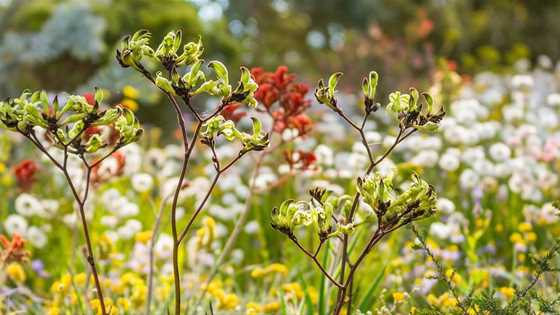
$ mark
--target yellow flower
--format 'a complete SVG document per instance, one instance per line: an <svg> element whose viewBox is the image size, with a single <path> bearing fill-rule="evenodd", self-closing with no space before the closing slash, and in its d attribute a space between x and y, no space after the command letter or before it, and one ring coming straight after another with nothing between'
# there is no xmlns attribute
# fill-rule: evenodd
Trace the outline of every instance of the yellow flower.
<svg viewBox="0 0 560 315"><path fill-rule="evenodd" d="M216 232L216 223L214 219L210 217L204 217L203 224L201 228L197 230L196 234L197 236L197 245L200 249L211 244L215 238Z"/></svg>
<svg viewBox="0 0 560 315"><path fill-rule="evenodd" d="M118 314L118 309L114 306L112 301L109 297L104 299L105 308L108 312L110 310L109 314L114 315ZM92 308L97 315L102 315L102 312L101 303L99 299L96 298L90 301L90 303L91 308Z"/></svg>
<svg viewBox="0 0 560 315"><path fill-rule="evenodd" d="M219 300L219 306L218 304L219 309L226 310L232 310L236 308L239 304L239 298L234 294L224 294Z"/></svg>
<svg viewBox="0 0 560 315"><path fill-rule="evenodd" d="M251 273L251 277L255 278L259 278L264 276L265 274L264 269L260 267L256 267Z"/></svg>
<svg viewBox="0 0 560 315"><path fill-rule="evenodd" d="M269 274L278 273L284 275L284 276L288 274L288 269L285 265L277 263L273 263L266 267L265 268L257 267L251 272L251 276L254 278L259 278Z"/></svg>
<svg viewBox="0 0 560 315"><path fill-rule="evenodd" d="M117 304L122 310L127 311L130 309L131 305L130 300L123 298L118 298L117 300Z"/></svg>
<svg viewBox="0 0 560 315"><path fill-rule="evenodd" d="M500 289L499 287L499 292L507 299L509 300L510 299L515 295L515 289L511 287L501 287Z"/></svg>
<svg viewBox="0 0 560 315"><path fill-rule="evenodd" d="M304 295L304 293L299 283L292 282L294 283L289 283L282 285L282 288L286 293L291 294L297 298L297 299L301 299Z"/></svg>
<svg viewBox="0 0 560 315"><path fill-rule="evenodd" d="M87 280L87 275L84 273L80 273L74 276L74 281L77 286L83 287L85 284Z"/></svg>
<svg viewBox="0 0 560 315"><path fill-rule="evenodd" d="M137 99L139 95L139 91L137 89L130 85L127 85L123 87L123 95L128 98L135 99Z"/></svg>
<svg viewBox="0 0 560 315"><path fill-rule="evenodd" d="M258 304L253 302L250 302L246 304L246 315L257 315L261 313L263 308L262 306Z"/></svg>
<svg viewBox="0 0 560 315"><path fill-rule="evenodd" d="M139 105L135 100L131 99L123 99L120 103L123 107L127 108L133 111L136 111L139 107Z"/></svg>
<svg viewBox="0 0 560 315"><path fill-rule="evenodd" d="M54 306L50 306L47 311L47 315L59 315L61 314L60 310L57 306L53 305Z"/></svg>
<svg viewBox="0 0 560 315"><path fill-rule="evenodd" d="M433 294L428 295L427 300L429 304L438 306L446 308L452 308L456 306L457 302L455 298L448 293L445 293L436 298Z"/></svg>
<svg viewBox="0 0 560 315"><path fill-rule="evenodd" d="M150 231L144 231L136 234L135 239L138 242L144 243L145 244L149 242L151 240L152 236L152 232Z"/></svg>
<svg viewBox="0 0 560 315"><path fill-rule="evenodd" d="M446 277L447 277L456 285L460 285L463 281L462 277L456 272L454 270L450 269L449 268L446 272Z"/></svg>
<svg viewBox="0 0 560 315"><path fill-rule="evenodd" d="M19 263L14 262L9 264L6 268L6 273L11 280L17 283L22 283L26 280L26 276L25 272L23 268Z"/></svg>
<svg viewBox="0 0 560 315"><path fill-rule="evenodd" d="M436 296L433 294L429 294L426 299L429 304L432 305L436 305L438 304L438 300Z"/></svg>
<svg viewBox="0 0 560 315"><path fill-rule="evenodd" d="M221 281L217 280L214 280L208 285L207 290L208 293L213 296L218 297L222 291L222 286Z"/></svg>
<svg viewBox="0 0 560 315"><path fill-rule="evenodd" d="M279 302L270 302L272 303L264 304L262 307L263 312L267 312L272 313L276 312L281 309L280 308L281 306Z"/></svg>
<svg viewBox="0 0 560 315"><path fill-rule="evenodd" d="M526 234L526 238L528 242L532 242L536 241L537 237L537 234L533 232L530 232Z"/></svg>
<svg viewBox="0 0 560 315"><path fill-rule="evenodd" d="M520 224L519 223L518 229L522 232L528 232L532 230L532 227L530 223L524 222Z"/></svg>
<svg viewBox="0 0 560 315"><path fill-rule="evenodd" d="M525 244L525 241L523 239L521 234L519 233L514 233L510 236L510 240L512 243L519 244Z"/></svg>
<svg viewBox="0 0 560 315"><path fill-rule="evenodd" d="M170 296L171 292L171 287L168 285L163 285L163 286L156 288L156 298L160 301L165 301Z"/></svg>
<svg viewBox="0 0 560 315"><path fill-rule="evenodd" d="M138 283L133 287L131 299L134 304L134 305L139 306L143 305L145 301L145 298L147 293L147 289L146 285L143 284L145 283Z"/></svg>
<svg viewBox="0 0 560 315"><path fill-rule="evenodd" d="M403 302L407 296L407 294L402 292L395 292L392 294L394 302L398 304Z"/></svg>
<svg viewBox="0 0 560 315"><path fill-rule="evenodd" d="M270 273L280 273L284 275L287 275L288 273L288 269L285 265L277 263L272 263L274 264L269 265L265 270Z"/></svg>
<svg viewBox="0 0 560 315"><path fill-rule="evenodd" d="M4 173L6 169L6 167L4 163L0 163L0 173Z"/></svg>
<svg viewBox="0 0 560 315"><path fill-rule="evenodd" d="M307 288L307 292L313 304L317 304L318 303L319 295L317 291L317 289L314 289L316 288L311 286Z"/></svg>
<svg viewBox="0 0 560 315"><path fill-rule="evenodd" d="M496 224L495 228L496 232L502 232L503 230L503 225L501 224Z"/></svg>

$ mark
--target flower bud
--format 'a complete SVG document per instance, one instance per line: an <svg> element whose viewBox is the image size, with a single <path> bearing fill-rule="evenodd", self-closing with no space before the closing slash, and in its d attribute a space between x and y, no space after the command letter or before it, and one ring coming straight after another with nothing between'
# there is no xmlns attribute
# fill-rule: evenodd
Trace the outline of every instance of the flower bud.
<svg viewBox="0 0 560 315"><path fill-rule="evenodd" d="M174 62L177 58L177 52L180 46L182 38L182 32L179 30L175 31L172 31L167 34L162 41L158 47L155 53L155 57L159 59L163 63L170 61Z"/></svg>
<svg viewBox="0 0 560 315"><path fill-rule="evenodd" d="M178 65L191 65L199 61L200 56L201 57L204 50L201 39L199 36L198 42L190 42L185 45L184 44L183 53L178 57L177 62Z"/></svg>
<svg viewBox="0 0 560 315"><path fill-rule="evenodd" d="M172 95L176 95L175 89L173 87L171 81L166 78L162 76L161 72L158 72L156 76L155 82L156 86L165 92L166 92Z"/></svg>

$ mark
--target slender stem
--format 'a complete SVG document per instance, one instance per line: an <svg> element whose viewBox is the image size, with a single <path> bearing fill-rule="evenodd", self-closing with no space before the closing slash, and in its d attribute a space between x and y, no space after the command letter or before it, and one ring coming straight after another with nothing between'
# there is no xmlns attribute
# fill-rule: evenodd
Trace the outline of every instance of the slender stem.
<svg viewBox="0 0 560 315"><path fill-rule="evenodd" d="M208 190L202 200L189 220L186 226L182 231L178 238L178 245L182 242L188 233L193 224L197 217L203 209L210 196L214 189L220 177L223 173L237 162L246 152L241 152L239 155L223 167L218 169L212 181Z"/></svg>
<svg viewBox="0 0 560 315"><path fill-rule="evenodd" d="M346 263L349 262L348 243L348 234L343 235L343 246L341 266L341 282L344 284L338 288L337 299L334 314L339 315L344 304L345 296L349 297L348 313L351 313L351 302L353 278L355 273L359 266L376 243L383 238L383 236L391 232L382 233L380 228L377 229L370 241L364 248L357 260L354 264ZM392 153L396 146L416 131L416 129L411 129L413 130L406 134L406 128L401 127L393 144L386 150L382 156L375 160L370 147L365 136L364 130L369 113L365 114L360 127L358 126L339 109L334 110L354 129L359 133L362 142L366 149L370 163L364 175L369 174L383 161ZM347 222L351 223L359 203L360 193L356 191L348 217L346 218ZM346 267L350 270L345 282L344 278Z"/></svg>
<svg viewBox="0 0 560 315"><path fill-rule="evenodd" d="M68 144L63 144L64 152L64 156L62 164L53 157L43 145L33 132L30 133L23 133L27 138L31 140L33 144L51 160L59 170L60 169L65 177L75 199L78 204L78 208L81 219L83 233L85 238L87 251L86 256L86 260L89 265L93 275L96 288L96 293L99 299L102 315L107 315L103 294L95 261L95 259L87 221L85 213L85 204L87 200L90 186L92 168L85 163L85 157L80 156L86 167L86 174L85 187L83 197L81 197L68 172L67 165L69 155L68 154ZM107 156L106 156L98 161L103 161Z"/></svg>
<svg viewBox="0 0 560 315"><path fill-rule="evenodd" d="M311 258L311 259L317 266L326 277L336 286L340 288L344 287L336 280L334 278L323 266L318 260L316 256L303 247L295 237L296 236L293 236L289 238L295 243L297 247L309 257Z"/></svg>
<svg viewBox="0 0 560 315"><path fill-rule="evenodd" d="M184 149L184 157L178 182L173 195L173 199L171 209L171 224L173 243L172 255L173 273L175 297L175 315L180 315L181 311L181 285L178 259L179 253L179 246L177 225L176 216L176 212L180 191L184 181L189 160L190 152L192 152L191 147L194 147L194 142L189 146L187 131L184 118L178 103L174 97L170 94L166 94L175 109L179 127L180 127Z"/></svg>
<svg viewBox="0 0 560 315"><path fill-rule="evenodd" d="M149 250L149 265L148 282L148 286L146 310L146 315L150 315L151 311L151 304L153 293L153 285L154 263L154 257L155 245L158 238L159 228L161 224L161 220L165 206L172 196L173 195L165 196L161 202L152 233Z"/></svg>

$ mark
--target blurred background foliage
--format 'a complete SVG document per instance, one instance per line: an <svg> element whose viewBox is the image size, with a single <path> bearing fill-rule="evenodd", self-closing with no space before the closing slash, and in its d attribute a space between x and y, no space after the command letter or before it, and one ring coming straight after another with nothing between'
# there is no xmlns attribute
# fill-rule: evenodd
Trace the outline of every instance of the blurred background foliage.
<svg viewBox="0 0 560 315"><path fill-rule="evenodd" d="M384 88L407 88L411 85L427 86L434 71L444 60L465 75L485 70L501 71L526 58L533 60L544 54L557 61L559 54L560 24L556 23L560 7L560 1L464 0L352 0L158 0L99 0L85 1L53 0L0 0L0 97L14 96L25 88L34 89L45 88L54 92L62 90L84 92L98 86L119 93L127 81L140 91L141 117L157 124L165 120L150 107L160 101L157 94L131 72L120 69L114 60L114 46L122 36L141 28L149 29L158 42L168 30L181 28L187 40L194 40L199 34L203 37L207 59L220 58L236 69L238 64L272 69L281 64L287 65L304 80L312 82L332 71L345 71L344 85L354 86L367 71L374 68L383 75Z"/></svg>

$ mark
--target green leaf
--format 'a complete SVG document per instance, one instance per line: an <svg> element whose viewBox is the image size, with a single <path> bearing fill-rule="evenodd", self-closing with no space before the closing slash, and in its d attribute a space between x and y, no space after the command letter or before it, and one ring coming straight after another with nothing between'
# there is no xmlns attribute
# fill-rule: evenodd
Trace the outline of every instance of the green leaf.
<svg viewBox="0 0 560 315"><path fill-rule="evenodd" d="M104 94L103 90L96 87L95 88L95 92L94 97L96 104L101 104L104 96Z"/></svg>
<svg viewBox="0 0 560 315"><path fill-rule="evenodd" d="M176 95L175 89L174 89L170 80L162 76L161 72L158 72L156 76L155 82L156 86L160 88L162 90L172 95Z"/></svg>
<svg viewBox="0 0 560 315"><path fill-rule="evenodd" d="M431 113L433 108L433 103L434 105L433 97L428 93L423 91L422 96L425 98L427 105L426 113Z"/></svg>
<svg viewBox="0 0 560 315"><path fill-rule="evenodd" d="M208 67L212 68L216 74L218 78L222 80L225 84L229 84L228 70L227 69L224 64L219 61L215 60L210 62L209 61Z"/></svg>
<svg viewBox="0 0 560 315"><path fill-rule="evenodd" d="M371 71L366 79L365 77L362 84L362 90L364 94L368 99L372 100L375 98L376 90L379 78L379 76L377 72L373 71Z"/></svg>
<svg viewBox="0 0 560 315"><path fill-rule="evenodd" d="M382 280L383 280L385 271L386 269L386 264L382 269L377 275L375 279L370 286L367 291L359 306L359 310L364 311L371 310L374 304L378 297L378 296L374 294L376 293Z"/></svg>
<svg viewBox="0 0 560 315"><path fill-rule="evenodd" d="M342 72L335 72L337 73L333 73L329 78L328 83L328 93L331 98L334 97L334 93L336 92L336 87L340 78L343 74Z"/></svg>

